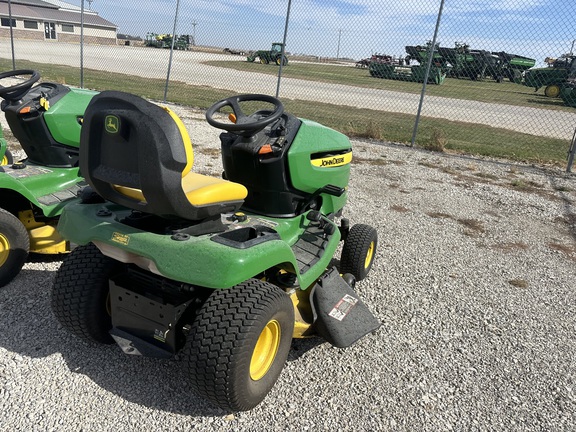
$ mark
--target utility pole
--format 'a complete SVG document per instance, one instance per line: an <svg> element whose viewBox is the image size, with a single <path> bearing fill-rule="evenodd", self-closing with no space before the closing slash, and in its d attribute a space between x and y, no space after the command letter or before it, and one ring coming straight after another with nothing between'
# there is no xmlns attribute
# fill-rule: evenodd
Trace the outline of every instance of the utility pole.
<svg viewBox="0 0 576 432"><path fill-rule="evenodd" d="M342 30L340 28L338 35L338 39L337 52L336 59L338 60L339 58L340 46Z"/></svg>
<svg viewBox="0 0 576 432"><path fill-rule="evenodd" d="M193 22L192 20L193 32L193 45L196 46L196 28L197 22L195 19Z"/></svg>
<svg viewBox="0 0 576 432"><path fill-rule="evenodd" d="M88 4L88 9L91 10L92 10L91 8L91 4L92 4L94 0L87 0Z"/></svg>

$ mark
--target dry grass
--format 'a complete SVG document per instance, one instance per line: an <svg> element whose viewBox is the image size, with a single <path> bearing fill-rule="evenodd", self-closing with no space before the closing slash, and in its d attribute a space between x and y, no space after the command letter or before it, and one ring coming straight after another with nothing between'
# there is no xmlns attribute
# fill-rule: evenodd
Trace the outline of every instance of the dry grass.
<svg viewBox="0 0 576 432"><path fill-rule="evenodd" d="M365 158L358 156L353 156L352 160L352 164L364 164L376 166L383 166L389 164L387 163L389 162L382 158L380 159L375 159Z"/></svg>
<svg viewBox="0 0 576 432"><path fill-rule="evenodd" d="M399 205L392 205L390 208L391 210L402 213L405 213L410 211L411 210L403 206Z"/></svg>
<svg viewBox="0 0 576 432"><path fill-rule="evenodd" d="M423 148L430 151L440 152L444 152L447 144L447 139L444 130L437 128L433 128L431 134L430 139L422 145Z"/></svg>
<svg viewBox="0 0 576 432"><path fill-rule="evenodd" d="M498 243L492 246L495 250L496 249L500 250L506 253L515 251L520 250L528 250L529 246L526 244L522 242L506 242L504 243Z"/></svg>
<svg viewBox="0 0 576 432"><path fill-rule="evenodd" d="M511 279L513 280L509 280L508 283L513 286L520 288L527 288L528 286L528 282L522 279Z"/></svg>
<svg viewBox="0 0 576 432"><path fill-rule="evenodd" d="M429 213L425 213L430 217L440 219L454 219L452 215L446 213L438 212L427 212Z"/></svg>

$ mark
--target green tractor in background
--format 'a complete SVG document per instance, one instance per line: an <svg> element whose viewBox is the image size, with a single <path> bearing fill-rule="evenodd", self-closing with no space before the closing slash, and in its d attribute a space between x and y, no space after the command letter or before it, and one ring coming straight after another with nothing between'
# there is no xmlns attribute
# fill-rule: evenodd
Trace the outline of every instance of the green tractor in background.
<svg viewBox="0 0 576 432"><path fill-rule="evenodd" d="M65 204L76 197L83 180L78 173L80 131L85 109L96 92L70 88L61 84L46 82L32 87L40 78L39 72L31 70L17 70L0 73L0 80L24 76L29 77L18 84L7 86L0 85L0 95L3 99L1 106L13 135L19 142L26 155L25 159L15 162L0 127L0 244L0 288L10 282L20 271L30 252L42 254L57 254L69 252L70 244L60 236L56 229L59 216Z"/></svg>
<svg viewBox="0 0 576 432"><path fill-rule="evenodd" d="M529 87L533 87L537 92L541 87L545 87L544 93L548 97L556 98L560 96L562 85L566 82L568 78L572 78L576 76L576 56L569 54L565 54L558 58L546 58L545 61L549 67L531 69L525 72L523 84Z"/></svg>
<svg viewBox="0 0 576 432"><path fill-rule="evenodd" d="M254 62L258 58L261 64L265 64L274 63L278 65L282 64L284 66L288 64L288 59L283 52L284 44L282 43L273 43L270 51L260 50L250 54L247 58L247 62Z"/></svg>

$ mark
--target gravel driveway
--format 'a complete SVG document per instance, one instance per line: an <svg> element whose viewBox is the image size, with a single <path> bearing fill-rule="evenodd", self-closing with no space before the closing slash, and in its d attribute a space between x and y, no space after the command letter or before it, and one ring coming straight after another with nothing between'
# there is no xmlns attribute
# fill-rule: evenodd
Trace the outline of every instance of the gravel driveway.
<svg viewBox="0 0 576 432"><path fill-rule="evenodd" d="M91 346L66 333L58 324L50 311L50 288L60 261L35 256L14 281L0 291L0 429L7 431L272 431L444 431L574 431L576 415L576 182L558 171L515 164L445 156L382 143L354 142L354 159L347 216L354 223L369 223L378 228L380 245L371 275L356 286L361 296L383 323L380 329L344 351L313 340L295 341L283 374L264 402L252 411L231 415L213 407L189 391L183 364L177 359L166 361L123 355L117 346ZM216 131L205 124L199 115L179 109L195 143L196 171L218 175L221 171Z"/></svg>

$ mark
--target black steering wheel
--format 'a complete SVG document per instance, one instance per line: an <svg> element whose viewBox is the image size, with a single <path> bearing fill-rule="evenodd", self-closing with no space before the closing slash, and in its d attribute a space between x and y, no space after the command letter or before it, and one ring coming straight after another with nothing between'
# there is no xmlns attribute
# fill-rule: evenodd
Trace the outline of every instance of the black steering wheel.
<svg viewBox="0 0 576 432"><path fill-rule="evenodd" d="M217 102L208 109L206 113L206 119L209 124L219 129L222 129L244 137L249 137L257 133L282 116L284 109L283 105L280 100L271 96L259 94L242 94L244 95L233 96ZM240 102L252 102L264 102L273 105L273 110L258 111L250 115L246 115L242 110L240 106ZM231 123L225 123L214 119L214 114L223 108L228 106L232 108L235 118L235 122Z"/></svg>
<svg viewBox="0 0 576 432"><path fill-rule="evenodd" d="M20 83L7 87L0 85L0 97L1 97L9 101L18 101L32 86L36 82L40 79L40 75L38 71L32 70L14 70L12 71L4 72L0 73L0 80L11 77L26 75L30 75L30 78Z"/></svg>

